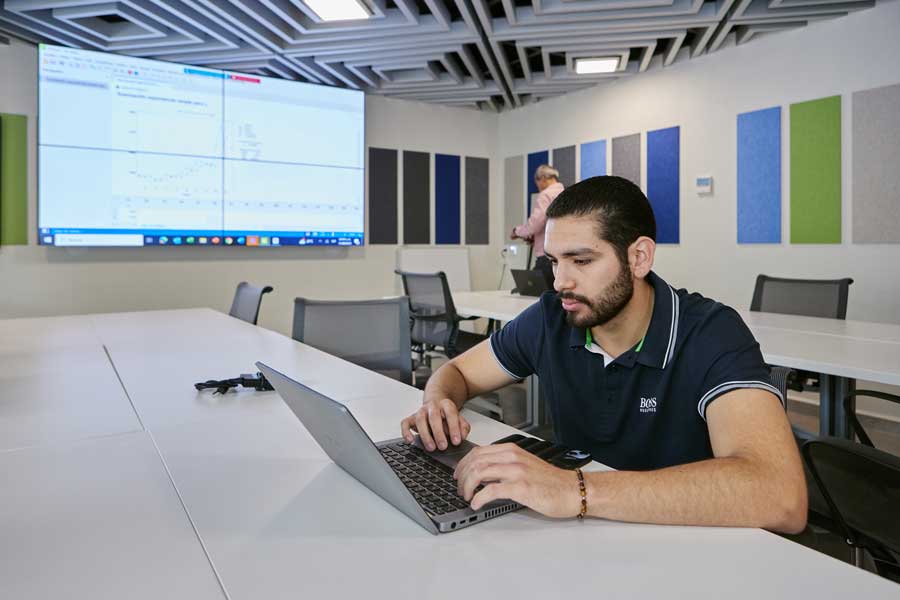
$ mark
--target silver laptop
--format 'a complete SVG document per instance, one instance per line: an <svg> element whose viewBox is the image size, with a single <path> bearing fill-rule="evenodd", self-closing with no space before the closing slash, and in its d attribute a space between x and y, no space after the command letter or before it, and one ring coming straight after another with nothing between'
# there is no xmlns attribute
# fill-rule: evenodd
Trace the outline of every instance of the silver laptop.
<svg viewBox="0 0 900 600"><path fill-rule="evenodd" d="M446 533L476 524L520 508L519 504L508 500L491 502L475 512L456 492L456 481L451 477L455 466L476 444L466 441L445 451L426 452L417 438L415 444L407 444L403 438L373 443L345 405L313 390L258 361L257 366L316 441L334 462L389 503L432 533Z"/></svg>

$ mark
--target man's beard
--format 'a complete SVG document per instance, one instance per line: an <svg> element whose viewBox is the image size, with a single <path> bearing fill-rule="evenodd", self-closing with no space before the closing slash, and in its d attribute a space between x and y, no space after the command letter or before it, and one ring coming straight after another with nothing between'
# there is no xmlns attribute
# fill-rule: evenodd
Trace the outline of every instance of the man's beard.
<svg viewBox="0 0 900 600"><path fill-rule="evenodd" d="M557 298L575 300L586 306L591 312L586 316L578 316L573 312L566 312L566 320L569 325L580 328L588 328L604 325L619 314L629 302L633 295L634 287L630 265L626 263L620 263L620 272L614 281L609 284L601 294L594 300L568 292L559 293Z"/></svg>

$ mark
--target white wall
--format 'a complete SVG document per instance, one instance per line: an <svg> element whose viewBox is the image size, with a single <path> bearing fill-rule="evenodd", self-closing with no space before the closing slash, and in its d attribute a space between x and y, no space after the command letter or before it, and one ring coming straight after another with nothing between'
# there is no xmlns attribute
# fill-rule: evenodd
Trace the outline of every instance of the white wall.
<svg viewBox="0 0 900 600"><path fill-rule="evenodd" d="M646 131L678 125L681 129L681 244L658 246L655 270L674 286L687 288L740 308L749 308L756 274L765 273L776 276L822 278L852 277L847 318L900 324L900 244L853 244L851 238L852 92L900 82L900 2L886 2L864 11L792 31L765 36L688 62L683 54L674 65L661 69L657 62L644 74L550 100L500 115L500 158L561 146L642 132L643 186L646 190ZM789 103L842 94L843 186L842 244L836 245L794 245L789 243ZM736 117L741 112L783 105L783 244L740 245L736 244ZM708 174L714 176L714 196L698 196L692 187L695 176ZM861 410L883 412L883 404L861 402ZM886 409L888 413L900 418L900 411ZM866 383L865 387L890 388Z"/></svg>
<svg viewBox="0 0 900 600"><path fill-rule="evenodd" d="M4 287L0 299L0 318L207 306L227 311L237 281L244 280L273 285L276 291L264 299L259 324L289 334L294 296L303 295L315 298L352 298L384 296L395 293L395 246L368 246L361 248L215 248L67 249L36 246L36 47L13 39L10 47L0 46L0 111L28 115L28 140L29 246L0 246L0 275ZM485 157L491 159L491 246L472 246L469 253L474 288L496 287L500 272L499 257L503 241L502 222L502 168L496 154L498 116L494 114L373 97L367 97L366 145Z"/></svg>
<svg viewBox="0 0 900 600"><path fill-rule="evenodd" d="M850 290L848 318L900 323L900 244L851 244L851 92L900 82L900 3L890 2L846 17L756 39L746 44L661 69L657 63L645 74L550 100L500 115L500 157L679 125L681 130L681 244L658 246L656 270L672 284L700 292L737 307L748 308L757 274L820 278L850 276L856 280ZM795 245L788 243L789 155L788 104L837 94L843 95L843 243L839 245ZM783 105L783 243L779 245L737 245L736 240L736 117L741 112ZM691 187L696 176L706 174L714 175L714 196L698 196ZM646 160L642 174L646 190ZM641 142L645 155L646 135Z"/></svg>

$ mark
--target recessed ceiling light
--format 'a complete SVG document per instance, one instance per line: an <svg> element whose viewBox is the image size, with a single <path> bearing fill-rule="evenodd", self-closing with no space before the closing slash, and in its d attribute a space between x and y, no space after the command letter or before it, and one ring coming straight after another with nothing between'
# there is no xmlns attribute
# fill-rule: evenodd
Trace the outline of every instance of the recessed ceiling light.
<svg viewBox="0 0 900 600"><path fill-rule="evenodd" d="M367 8L358 0L304 0L306 5L311 9L324 21L334 21L364 19L370 18L371 14Z"/></svg>
<svg viewBox="0 0 900 600"><path fill-rule="evenodd" d="M615 72L618 68L620 59L617 57L603 57L601 58L580 58L575 60L575 69L577 74L588 74L611 73Z"/></svg>

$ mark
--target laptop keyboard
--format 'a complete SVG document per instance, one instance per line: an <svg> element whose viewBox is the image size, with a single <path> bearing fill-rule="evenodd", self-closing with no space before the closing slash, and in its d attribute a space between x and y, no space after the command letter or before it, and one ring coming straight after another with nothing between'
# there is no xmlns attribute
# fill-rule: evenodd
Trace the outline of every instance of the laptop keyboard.
<svg viewBox="0 0 900 600"><path fill-rule="evenodd" d="M420 448L403 442L399 442L378 448L382 455L404 484L411 492L420 505L436 515L444 514L468 507L468 503L456 493L457 485L452 476L453 470L430 456Z"/></svg>

